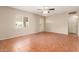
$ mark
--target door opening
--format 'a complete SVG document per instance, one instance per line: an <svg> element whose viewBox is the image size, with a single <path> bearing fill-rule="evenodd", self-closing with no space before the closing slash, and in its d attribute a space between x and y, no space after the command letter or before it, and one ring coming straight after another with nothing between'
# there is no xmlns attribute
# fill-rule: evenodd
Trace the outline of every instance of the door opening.
<svg viewBox="0 0 79 59"><path fill-rule="evenodd" d="M78 16L76 15L70 15L70 17L68 21L68 34L71 35L78 35Z"/></svg>

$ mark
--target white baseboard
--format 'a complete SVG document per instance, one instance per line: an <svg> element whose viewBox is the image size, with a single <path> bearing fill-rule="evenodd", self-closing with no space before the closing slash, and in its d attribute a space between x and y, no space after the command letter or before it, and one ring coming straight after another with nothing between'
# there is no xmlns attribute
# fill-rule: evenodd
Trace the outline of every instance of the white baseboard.
<svg viewBox="0 0 79 59"><path fill-rule="evenodd" d="M2 38L0 40L4 40L17 37L21 36L28 35L36 33L39 33L37 32L33 32L31 33L25 34L21 34L8 37Z"/></svg>

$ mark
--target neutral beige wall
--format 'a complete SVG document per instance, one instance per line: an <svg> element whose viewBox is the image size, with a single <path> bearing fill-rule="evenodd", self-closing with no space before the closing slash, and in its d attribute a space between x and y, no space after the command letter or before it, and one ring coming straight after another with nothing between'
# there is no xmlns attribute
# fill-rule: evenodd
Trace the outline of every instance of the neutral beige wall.
<svg viewBox="0 0 79 59"><path fill-rule="evenodd" d="M39 21L40 23L40 18L44 18L43 17L38 15L27 12L22 11L8 7L0 7L0 39L3 39L15 37L19 36L24 35L35 33L40 31L40 27L39 29L40 24ZM29 21L29 26L26 28L22 27L24 28L16 28L16 21L18 20L15 18L19 16L24 16L28 17Z"/></svg>
<svg viewBox="0 0 79 59"><path fill-rule="evenodd" d="M42 31L44 31L44 24L42 23L44 23L43 19L44 21L44 17L34 14L27 12L26 12L19 10L8 7L0 7L0 40L10 38L19 36L24 35L35 33ZM51 32L61 33L64 34L68 34L68 22L67 22L69 18L69 16L64 14L57 14L59 15L55 15L46 17L46 31ZM29 26L26 28L22 27L24 28L19 28L21 29L16 28L16 21L17 19L15 18L19 16L24 16L28 17L29 21ZM79 18L78 20L78 36L79 34Z"/></svg>
<svg viewBox="0 0 79 59"><path fill-rule="evenodd" d="M63 14L65 13L62 14L54 15L47 17L46 18L46 31L51 32L61 33L64 34L68 34L68 21L70 18L71 17L67 14ZM79 35L79 13L77 14L78 18L78 37Z"/></svg>
<svg viewBox="0 0 79 59"><path fill-rule="evenodd" d="M79 17L78 19L78 37L79 35Z"/></svg>
<svg viewBox="0 0 79 59"><path fill-rule="evenodd" d="M47 17L46 18L46 31L51 32L60 33L64 34L68 34L68 17L70 16L63 14L57 14L59 15L54 15Z"/></svg>

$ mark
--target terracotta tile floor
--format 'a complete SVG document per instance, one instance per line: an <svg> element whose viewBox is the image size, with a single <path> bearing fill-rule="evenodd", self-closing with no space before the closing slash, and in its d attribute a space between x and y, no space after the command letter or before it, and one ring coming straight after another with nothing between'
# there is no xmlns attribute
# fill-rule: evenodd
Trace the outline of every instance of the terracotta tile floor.
<svg viewBox="0 0 79 59"><path fill-rule="evenodd" d="M6 52L15 51L20 51L20 52L25 51L29 51L32 52L30 51L35 52L52 52L50 51L55 52L74 52L72 51L76 52L79 51L79 37L74 35L75 36L71 35L66 35L54 33L46 32L42 32L38 33L25 36L14 38L5 40L1 40L0 43L0 51L8 51Z"/></svg>

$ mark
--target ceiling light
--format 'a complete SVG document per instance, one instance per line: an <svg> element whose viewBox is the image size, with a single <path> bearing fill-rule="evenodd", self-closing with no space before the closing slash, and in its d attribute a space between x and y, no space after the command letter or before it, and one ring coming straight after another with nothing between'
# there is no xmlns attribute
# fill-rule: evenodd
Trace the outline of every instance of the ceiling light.
<svg viewBox="0 0 79 59"><path fill-rule="evenodd" d="M41 13L41 14L45 16L46 15L50 14L54 9L55 11L55 8L45 7L45 6L40 9L38 9Z"/></svg>
<svg viewBox="0 0 79 59"><path fill-rule="evenodd" d="M44 9L43 14L48 14L48 12L49 11L45 10Z"/></svg>

